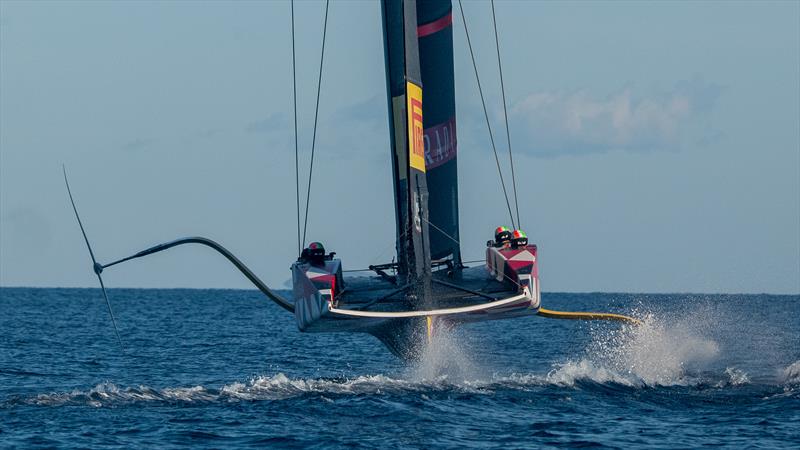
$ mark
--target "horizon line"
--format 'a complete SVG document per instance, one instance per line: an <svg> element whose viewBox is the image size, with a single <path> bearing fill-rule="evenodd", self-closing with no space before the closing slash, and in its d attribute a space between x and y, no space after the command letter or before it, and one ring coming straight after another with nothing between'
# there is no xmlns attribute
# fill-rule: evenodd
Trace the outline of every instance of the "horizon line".
<svg viewBox="0 0 800 450"><path fill-rule="evenodd" d="M796 293L743 292L693 292L689 291L655 292L635 292L613 291L543 291L542 294L610 294L633 295L726 295L730 296L741 295L749 295L790 296L800 297L800 290ZM249 291L260 292L257 288L239 288L217 287L208 288L188 287L139 287L117 286L115 287L106 287L107 290L129 289L152 290L201 290L205 291L209 290L228 291ZM100 286L93 286L89 287L81 286L4 286L0 285L0 290L5 289L61 289L66 290L89 289L95 289L100 290ZM273 288L277 291L291 291L291 288Z"/></svg>

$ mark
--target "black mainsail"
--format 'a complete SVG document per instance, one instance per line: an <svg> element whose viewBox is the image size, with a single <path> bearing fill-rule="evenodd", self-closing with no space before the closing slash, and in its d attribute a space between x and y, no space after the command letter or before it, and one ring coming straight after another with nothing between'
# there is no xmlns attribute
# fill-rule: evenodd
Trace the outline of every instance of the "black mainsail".
<svg viewBox="0 0 800 450"><path fill-rule="evenodd" d="M459 244L457 167L457 149L453 51L452 0L425 0L417 3L417 32L422 82L425 88L424 129L426 164L426 176L429 193L428 203L431 226L430 235L430 252L433 259L451 258L456 268L460 266L461 258Z"/></svg>
<svg viewBox="0 0 800 450"><path fill-rule="evenodd" d="M397 229L398 270L408 283L427 285L430 274L431 259L452 259L455 267L460 267L457 177L452 17L451 0L383 0L382 7L385 57ZM425 91L423 113L423 86Z"/></svg>

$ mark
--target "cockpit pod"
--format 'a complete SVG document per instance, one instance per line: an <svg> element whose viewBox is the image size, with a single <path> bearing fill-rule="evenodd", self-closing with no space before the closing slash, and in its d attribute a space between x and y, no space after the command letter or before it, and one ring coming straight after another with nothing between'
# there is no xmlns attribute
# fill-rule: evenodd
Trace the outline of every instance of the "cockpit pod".
<svg viewBox="0 0 800 450"><path fill-rule="evenodd" d="M528 242L527 235L520 230L515 230L512 234L509 230L507 236L504 232L498 243L497 231L495 241L487 241L486 258L486 266L491 275L499 282L514 286L529 299L531 308L539 308L541 301L538 270L537 251L537 246Z"/></svg>
<svg viewBox="0 0 800 450"><path fill-rule="evenodd" d="M325 316L331 309L337 306L338 294L344 290L341 260L334 258L335 252L326 254L324 246L318 242L313 242L304 249L296 262L291 266L295 304L295 314L299 329L304 331L307 326Z"/></svg>

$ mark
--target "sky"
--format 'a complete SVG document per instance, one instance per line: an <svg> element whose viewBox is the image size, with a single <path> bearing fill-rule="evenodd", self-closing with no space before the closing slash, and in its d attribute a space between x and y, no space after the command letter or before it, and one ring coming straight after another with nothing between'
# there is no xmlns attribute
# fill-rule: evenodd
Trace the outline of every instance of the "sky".
<svg viewBox="0 0 800 450"><path fill-rule="evenodd" d="M568 292L800 293L800 2L495 2L522 226L539 249L542 290ZM107 262L161 242L188 235L208 236L230 249L272 287L287 287L297 244L292 113L291 25L289 1L255 2L24 2L0 0L0 286L96 286L90 260L70 207L61 172L66 164L78 208L98 259ZM322 242L341 257L346 270L391 260L395 236L379 3L335 0L330 7L307 238ZM509 224L457 5L454 15L461 247L465 259L480 259L495 226ZM104 280L111 287L251 288L247 280L209 248L185 246L106 270ZM296 2L298 110L301 180L308 172L324 8L321 1ZM464 9L500 155L507 153L490 6L486 1L468 1Z"/></svg>

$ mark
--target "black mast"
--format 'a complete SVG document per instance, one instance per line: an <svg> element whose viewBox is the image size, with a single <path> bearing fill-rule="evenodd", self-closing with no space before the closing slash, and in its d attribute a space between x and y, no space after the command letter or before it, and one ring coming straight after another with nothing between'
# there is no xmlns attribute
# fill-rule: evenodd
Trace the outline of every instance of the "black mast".
<svg viewBox="0 0 800 450"><path fill-rule="evenodd" d="M408 299L417 307L422 306L425 300L429 298L431 267L431 262L428 228L428 194L426 176L422 98L422 89L417 32L417 9L416 0L382 0L382 9L385 58L391 146L397 230L397 247L399 280L410 286Z"/></svg>

